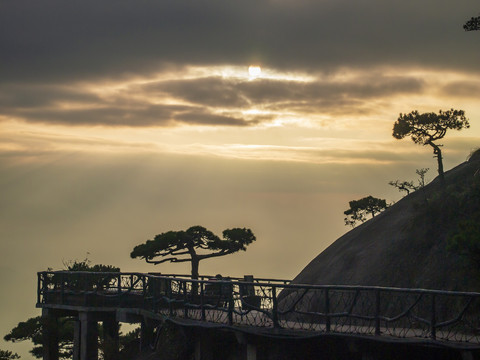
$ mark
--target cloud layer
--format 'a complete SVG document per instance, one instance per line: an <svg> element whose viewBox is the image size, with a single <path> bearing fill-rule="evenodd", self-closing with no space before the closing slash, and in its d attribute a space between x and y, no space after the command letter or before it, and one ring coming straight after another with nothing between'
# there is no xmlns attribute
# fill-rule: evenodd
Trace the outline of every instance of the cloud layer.
<svg viewBox="0 0 480 360"><path fill-rule="evenodd" d="M286 116L301 118L310 117L314 114L342 114L356 115L373 112L372 102L404 94L415 94L424 90L424 83L422 79L410 76L360 75L347 80L332 78L314 78L310 80L257 79L253 81L243 78L213 76L183 79L180 74L177 79L152 81L142 84L125 82L120 90L109 92L104 89L85 86L69 87L62 85L31 86L22 84L0 86L0 99L4 118L12 118L32 122L73 125L134 126L173 126L182 124L199 125L248 126L271 122Z"/></svg>
<svg viewBox="0 0 480 360"><path fill-rule="evenodd" d="M475 0L463 0L455 3L433 0L420 2L367 0L360 2L342 0L308 1L273 0L226 2L213 0L187 1L88 1L77 2L20 0L0 3L0 120L12 119L40 123L89 126L167 127L189 125L244 127L303 119L310 124L325 125L325 118L366 115L376 113L399 96L413 96L432 91L421 72L411 73L412 69L468 74L478 73L479 48L472 45L477 34L464 32L461 25L477 10ZM443 96L471 96L479 91L476 81L467 82L464 78L442 84ZM257 64L283 76L269 76L250 81L247 76L238 74L238 69L246 69L249 64ZM214 69L236 68L237 75L223 76ZM201 69L201 74L192 75L192 68Z"/></svg>
<svg viewBox="0 0 480 360"><path fill-rule="evenodd" d="M370 68L383 65L395 66L402 65L452 70L460 67L478 72L478 47L473 46L476 33L464 33L461 25L479 10L476 0L447 1L429 0L420 2L367 0L363 1L339 0L311 1L272 0L229 2L213 0L187 1L109 0L100 2L92 0L78 2L21 0L23 1L3 1L0 5L1 76L4 81L49 82L65 82L102 77L113 78L141 73L148 74L169 66L181 67L194 64L203 66L225 64L245 65L255 62L278 69L314 71L333 69L340 67Z"/></svg>

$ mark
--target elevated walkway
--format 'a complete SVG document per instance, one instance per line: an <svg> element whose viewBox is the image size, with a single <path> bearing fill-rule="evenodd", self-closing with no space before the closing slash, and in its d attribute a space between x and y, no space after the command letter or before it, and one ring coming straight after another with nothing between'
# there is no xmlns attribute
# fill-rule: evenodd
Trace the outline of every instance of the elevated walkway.
<svg viewBox="0 0 480 360"><path fill-rule="evenodd" d="M97 358L96 323L102 321L107 334L115 345L111 353L103 354L106 360L115 359L115 353L118 349L118 322L141 323L143 344L151 341L155 327L165 321L171 321L184 327L227 330L235 333L240 342L255 336L277 339L308 339L329 336L339 336L385 342L414 344L462 350L477 353L480 349L480 293L474 293L376 287L317 285L293 285L286 280L254 278L250 275L243 278L220 278L205 276L193 281L189 276L133 273L38 272L37 307L42 308L46 323L54 324L57 317L72 316L77 320L74 360L91 360ZM56 343L55 326L51 325L47 333L45 346L46 350L45 360L58 360L58 347ZM256 359L252 346L242 347L245 354L238 358Z"/></svg>

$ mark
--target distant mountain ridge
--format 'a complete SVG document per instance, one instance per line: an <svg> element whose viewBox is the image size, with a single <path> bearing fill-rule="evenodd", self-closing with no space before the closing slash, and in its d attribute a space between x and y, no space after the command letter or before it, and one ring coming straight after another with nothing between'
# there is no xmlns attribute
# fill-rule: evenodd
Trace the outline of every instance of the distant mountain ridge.
<svg viewBox="0 0 480 360"><path fill-rule="evenodd" d="M422 189L418 190L406 196L379 215L355 228L342 236L310 262L293 280L293 284L356 285L386 286L465 291L480 291L480 280L466 259L454 252L447 250L447 238L457 224L444 214L456 214L457 219L468 217L468 213L464 214L456 213L455 204L440 201L442 193L438 177ZM475 181L479 183L480 149L471 155L469 160L445 173L446 185L446 193L465 194Z"/></svg>

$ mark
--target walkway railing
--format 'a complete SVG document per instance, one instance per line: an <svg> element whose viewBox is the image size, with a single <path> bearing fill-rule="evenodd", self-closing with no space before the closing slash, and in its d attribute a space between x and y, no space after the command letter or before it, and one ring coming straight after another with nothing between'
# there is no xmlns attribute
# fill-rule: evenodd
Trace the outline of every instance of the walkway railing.
<svg viewBox="0 0 480 360"><path fill-rule="evenodd" d="M202 278L198 280L172 275L159 275L136 273L60 272L38 272L38 307L75 307L103 309L133 308L141 309L170 318L187 319L250 329L269 329L307 336L314 333L337 333L446 341L456 343L480 344L480 293L456 292L364 286L294 285L285 280L254 279L250 277L240 278Z"/></svg>

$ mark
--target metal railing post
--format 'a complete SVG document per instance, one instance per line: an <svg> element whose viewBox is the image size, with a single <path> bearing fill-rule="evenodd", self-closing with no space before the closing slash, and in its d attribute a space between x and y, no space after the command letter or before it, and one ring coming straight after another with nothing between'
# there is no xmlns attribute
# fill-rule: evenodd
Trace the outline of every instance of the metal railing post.
<svg viewBox="0 0 480 360"><path fill-rule="evenodd" d="M274 328L278 328L280 327L278 319L278 308L277 297L276 293L277 287L274 285L272 285L272 319Z"/></svg>
<svg viewBox="0 0 480 360"><path fill-rule="evenodd" d="M41 295L40 294L42 285L41 282L41 274L39 271L37 274L37 302L39 305L41 297Z"/></svg>
<svg viewBox="0 0 480 360"><path fill-rule="evenodd" d="M121 287L121 275L120 273L117 277L117 294L120 295L121 295L122 290Z"/></svg>
<svg viewBox="0 0 480 360"><path fill-rule="evenodd" d="M201 317L202 321L204 321L206 320L206 316L204 304L204 287L205 285L203 281L200 284L200 299L201 313Z"/></svg>
<svg viewBox="0 0 480 360"><path fill-rule="evenodd" d="M64 274L62 271L60 278L61 284L60 288L61 294L61 304L64 305L65 303L65 283Z"/></svg>
<svg viewBox="0 0 480 360"><path fill-rule="evenodd" d="M173 292L172 287L173 280L169 279L168 278L167 282L169 285L167 289L168 302L169 306L169 312L170 316L173 316L173 306L172 301L173 299L172 290Z"/></svg>
<svg viewBox="0 0 480 360"><path fill-rule="evenodd" d="M378 336L381 334L380 327L380 305L381 307L380 300L380 289L375 289L375 335Z"/></svg>
<svg viewBox="0 0 480 360"><path fill-rule="evenodd" d="M82 284L82 285L83 285L84 299L84 305L87 306L88 304L88 283L87 276L85 276L85 278L83 282L83 284L82 283L81 280L80 276L78 276L78 282L77 284ZM79 287L80 289L80 286Z"/></svg>
<svg viewBox="0 0 480 360"><path fill-rule="evenodd" d="M187 318L188 318L189 314L188 316L187 302L188 304L187 284L187 280L183 281L183 285L184 299L183 305L184 307L184 317Z"/></svg>
<svg viewBox="0 0 480 360"><path fill-rule="evenodd" d="M229 325L233 325L233 315L234 305L233 286L233 282L231 281L229 281L228 286L229 293L228 294L228 321Z"/></svg>
<svg viewBox="0 0 480 360"><path fill-rule="evenodd" d="M147 300L147 282L146 284L147 279L146 275L142 275L142 283L143 281L142 288L142 299L144 309L147 303L146 298Z"/></svg>
<svg viewBox="0 0 480 360"><path fill-rule="evenodd" d="M130 280L129 285L128 283L127 293L127 295L130 288L130 291L134 291L133 290L134 285L133 285L135 282L134 276L135 276L134 274L130 274L129 278Z"/></svg>
<svg viewBox="0 0 480 360"><path fill-rule="evenodd" d="M434 341L436 338L436 303L435 294L432 293L431 296L431 337Z"/></svg>
<svg viewBox="0 0 480 360"><path fill-rule="evenodd" d="M45 297L46 293L47 295L49 283L50 278L51 277L45 276L43 280L43 296ZM53 275L52 276L53 278Z"/></svg>
<svg viewBox="0 0 480 360"><path fill-rule="evenodd" d="M327 287L325 290L325 312L326 332L330 332L331 328L330 308L330 301L329 294L329 290Z"/></svg>

